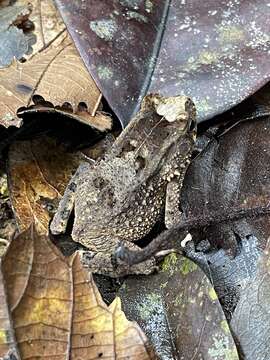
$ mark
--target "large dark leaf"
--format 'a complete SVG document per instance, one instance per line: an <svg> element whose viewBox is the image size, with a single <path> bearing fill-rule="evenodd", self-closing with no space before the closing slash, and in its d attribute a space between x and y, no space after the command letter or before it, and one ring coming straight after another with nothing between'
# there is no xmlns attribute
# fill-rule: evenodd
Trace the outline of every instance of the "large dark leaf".
<svg viewBox="0 0 270 360"><path fill-rule="evenodd" d="M83 2L62 0L55 0L70 32L89 70L113 109L125 126L137 108L142 97L148 92L160 92L165 95L184 93L191 96L195 101L198 111L200 122L235 105L266 83L269 78L269 40L270 22L264 20L269 18L270 8L267 0L256 0L252 1L240 0L236 1L190 0L155 1L151 0L92 0Z"/></svg>
<svg viewBox="0 0 270 360"><path fill-rule="evenodd" d="M269 142L270 129L269 118L243 123L232 129L216 141L211 142L206 152L195 160L188 170L183 192L182 206L187 214L195 219L203 214L207 217L214 213L217 220L219 212L231 213L238 210L269 205L269 179L270 175ZM260 253L265 246L269 233L269 216L263 216L256 219L245 218L231 222L224 222L213 226L209 226L193 234L196 242L203 240L209 241L214 249L206 254L195 253L197 262L201 264L212 279L218 293L230 316L241 294L241 286L255 275L255 271Z"/></svg>
<svg viewBox="0 0 270 360"><path fill-rule="evenodd" d="M183 359L187 360L196 359L231 359L235 360L239 359L235 345L226 320L216 294L209 281L197 265L187 259L171 254L166 258L161 271L155 275L128 278L120 291L121 297L125 311L129 318L135 319L142 327L150 339L161 360L176 359Z"/></svg>

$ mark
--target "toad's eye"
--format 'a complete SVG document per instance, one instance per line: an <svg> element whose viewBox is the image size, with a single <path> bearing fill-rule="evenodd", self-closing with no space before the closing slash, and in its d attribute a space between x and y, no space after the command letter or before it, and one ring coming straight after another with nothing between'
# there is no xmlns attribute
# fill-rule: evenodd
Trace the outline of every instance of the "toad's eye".
<svg viewBox="0 0 270 360"><path fill-rule="evenodd" d="M189 124L189 131L191 132L196 130L197 125L195 120L191 120Z"/></svg>

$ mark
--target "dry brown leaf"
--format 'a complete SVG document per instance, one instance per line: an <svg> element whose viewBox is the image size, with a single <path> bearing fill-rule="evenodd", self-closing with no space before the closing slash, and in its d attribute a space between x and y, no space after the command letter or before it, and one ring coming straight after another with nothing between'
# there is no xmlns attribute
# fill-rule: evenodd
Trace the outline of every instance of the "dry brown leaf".
<svg viewBox="0 0 270 360"><path fill-rule="evenodd" d="M90 274L82 267L78 253L69 258L65 258L48 239L46 235L40 235L32 226L12 241L2 261L2 269L10 313L12 317L13 328L8 328L8 324L0 324L0 356L4 356L14 333L16 340L16 347L21 359L36 358L47 358L51 360L72 359L132 359L142 360L153 359L154 355L149 349L146 337L136 323L127 321L121 309L120 299L116 299L109 307L104 303Z"/></svg>
<svg viewBox="0 0 270 360"><path fill-rule="evenodd" d="M18 109L26 108L33 105L33 100L40 103L40 99L60 107L64 104L69 104L76 115L81 109L80 103L85 103L89 114L94 116L101 99L101 94L93 80L88 73L73 44L67 36L57 48L50 47L32 57L29 61L22 63L15 62L9 67L0 71L0 124L7 127L12 125L19 126L17 113ZM107 116L107 122L104 123L104 130L111 129L111 119Z"/></svg>
<svg viewBox="0 0 270 360"><path fill-rule="evenodd" d="M31 223L35 220L41 233L47 233L50 216L50 208L57 206L59 200L64 191L69 180L81 161L81 157L77 154L67 153L64 148L56 145L55 141L45 137L29 141L24 141L13 143L10 148L9 157L10 193L13 207L19 228L22 231L29 227Z"/></svg>

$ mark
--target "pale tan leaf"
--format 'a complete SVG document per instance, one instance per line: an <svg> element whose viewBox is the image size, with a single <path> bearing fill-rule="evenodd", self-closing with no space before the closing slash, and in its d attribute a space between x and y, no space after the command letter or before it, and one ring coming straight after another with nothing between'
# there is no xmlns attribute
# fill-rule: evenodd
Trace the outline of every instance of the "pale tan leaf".
<svg viewBox="0 0 270 360"><path fill-rule="evenodd" d="M147 338L140 328L136 322L132 322L128 321L124 313L121 308L121 301L118 296L110 305L110 309L114 316L114 334L115 350L119 358L125 358L126 354L130 352L131 347L132 349L132 353L135 359L148 359L154 357L153 350L148 344ZM144 351L146 347L147 351Z"/></svg>
<svg viewBox="0 0 270 360"><path fill-rule="evenodd" d="M2 270L5 283L8 302L12 318L13 328L5 330L14 331L18 351L22 360L30 358L48 358L53 360L78 359L115 359L146 360L155 358L153 354L149 349L146 338L142 331L135 323L127 321L121 309L120 299L116 299L109 308L103 301L91 276L82 266L78 252L70 258L64 258L49 240L46 235L40 235L32 226L13 240L2 261ZM0 344L0 356L5 355L9 343L5 337ZM14 260L19 259L14 267Z"/></svg>
<svg viewBox="0 0 270 360"><path fill-rule="evenodd" d="M94 116L101 98L100 92L92 79L88 73L71 40L66 36L58 48L50 47L34 56L28 61L24 63L18 63L14 62L11 66L0 71L0 124L5 126L16 125L17 115L17 110L28 107L33 104L33 96L36 103L43 99L55 106L61 106L66 103L69 103L75 115L80 109L79 103L85 103L89 114ZM111 121L108 117L106 127L111 129Z"/></svg>

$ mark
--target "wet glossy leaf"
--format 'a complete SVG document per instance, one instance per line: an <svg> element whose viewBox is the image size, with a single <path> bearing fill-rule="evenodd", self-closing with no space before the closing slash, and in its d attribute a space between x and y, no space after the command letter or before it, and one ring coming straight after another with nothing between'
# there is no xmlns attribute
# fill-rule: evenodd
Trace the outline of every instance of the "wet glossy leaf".
<svg viewBox="0 0 270 360"><path fill-rule="evenodd" d="M181 93L191 96L196 103L200 121L207 119L237 104L269 80L269 21L264 21L270 16L270 8L267 0L258 0L252 1L238 0L214 2L209 0L202 2L198 0L183 1L121 0L114 1L106 0L93 0L85 2L57 0L58 7L84 61L102 92L124 125L128 123L142 98L148 92L159 92L165 95L175 95Z"/></svg>
<svg viewBox="0 0 270 360"><path fill-rule="evenodd" d="M101 358L120 359L127 356L131 359L146 360L155 358L151 352L145 336L136 323L127 321L121 309L120 299L116 299L109 307L103 302L90 274L82 267L78 253L70 258L66 258L56 249L45 235L40 235L32 226L12 241L2 261L1 267L6 287L6 294L13 327L9 328L8 324L0 323L0 357L5 355L15 334L16 341L15 346L21 360L38 357L63 360L68 358L81 359L94 359Z"/></svg>
<svg viewBox="0 0 270 360"><path fill-rule="evenodd" d="M27 229L34 220L37 222L40 233L48 233L48 224L54 210L55 210L68 182L82 160L78 154L67 153L64 148L56 145L55 141L43 137L30 141L23 141L12 144L9 153L9 171L10 195L13 207L19 228L23 230Z"/></svg>
<svg viewBox="0 0 270 360"><path fill-rule="evenodd" d="M0 86L0 124L7 127L11 125L19 126L18 122L17 111L24 109L34 104L39 105L45 105L50 107L57 106L70 113L74 113L80 117L81 106L82 102L84 110L88 115L81 117L81 121L92 124L89 120L95 113L101 99L101 95L93 80L89 75L72 43L66 35L62 40L61 46L56 47L50 47L34 56L28 61L22 64L14 62L10 67L1 71ZM111 121L109 117L104 123L104 129L111 128Z"/></svg>
<svg viewBox="0 0 270 360"><path fill-rule="evenodd" d="M196 264L187 259L172 254L167 257L162 266L162 270L159 274L142 277L134 277L126 280L120 291L120 296L122 300L125 312L129 317L135 319L146 333L161 359L231 359L238 359L237 351L226 320L216 294L208 279Z"/></svg>

